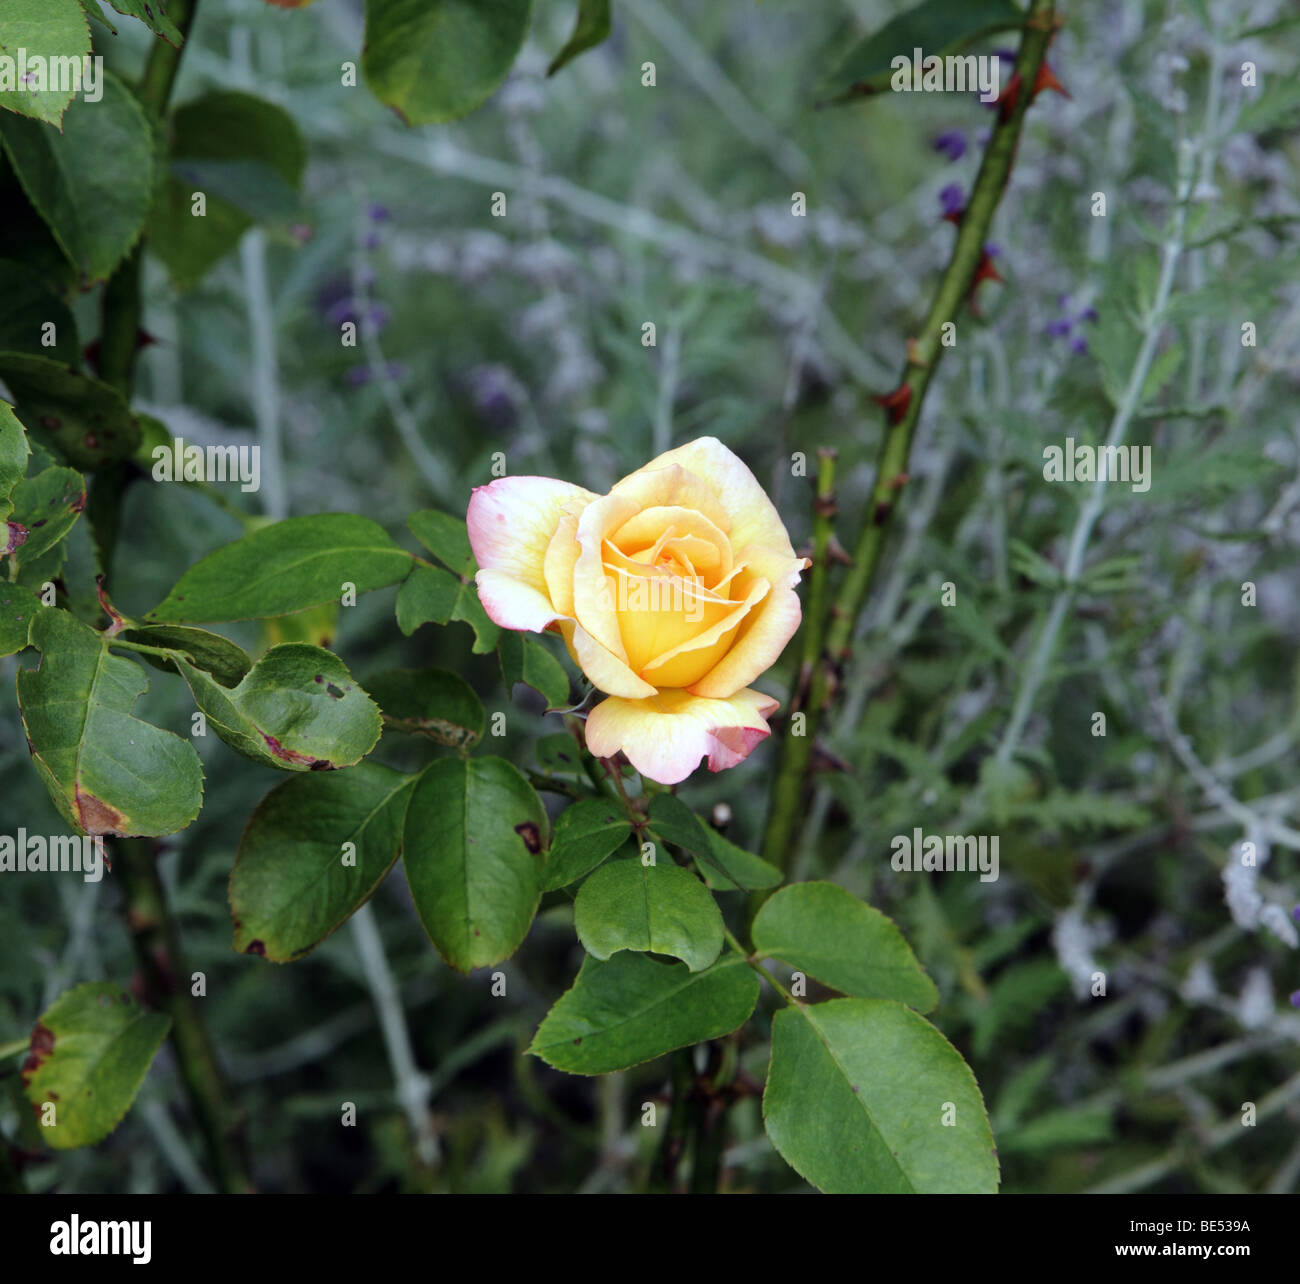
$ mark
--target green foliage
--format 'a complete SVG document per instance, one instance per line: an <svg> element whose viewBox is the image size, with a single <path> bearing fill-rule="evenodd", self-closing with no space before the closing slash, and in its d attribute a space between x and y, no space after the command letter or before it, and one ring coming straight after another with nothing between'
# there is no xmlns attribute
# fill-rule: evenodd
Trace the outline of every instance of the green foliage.
<svg viewBox="0 0 1300 1284"><path fill-rule="evenodd" d="M831 1194L870 1191L900 1193L994 1193L999 1176L990 1127L975 1079L958 1054L936 1030L904 1005L886 1000L847 998L779 1011L773 1019L772 1058L763 1100L764 1120L769 1137L785 1159L814 1185Z"/></svg>
<svg viewBox="0 0 1300 1284"><path fill-rule="evenodd" d="M415 779L374 762L364 762L341 772L300 774L278 785L256 808L242 837L230 879L229 900L234 929L234 950L285 963L308 953L367 901L394 863L402 847L403 824Z"/></svg>
<svg viewBox="0 0 1300 1284"><path fill-rule="evenodd" d="M358 594L399 582L410 573L411 560L375 522L356 514L334 513L291 518L260 528L206 556L185 573L162 602L145 617L148 623L216 622L281 616L338 601L350 584Z"/></svg>
<svg viewBox="0 0 1300 1284"><path fill-rule="evenodd" d="M983 38L1019 27L1024 22L1025 12L1010 0L923 0L851 46L823 84L819 95L840 103L859 96L882 92L890 87L893 59L899 55L911 60L914 49L921 48L926 57L956 55Z"/></svg>
<svg viewBox="0 0 1300 1284"><path fill-rule="evenodd" d="M530 925L540 897L542 872L546 860L547 818L542 804L519 771L503 759L491 757L467 761L451 760L434 763L417 781L407 810L403 844L404 867L419 916L438 951L450 965L463 972L501 962L517 949Z"/></svg>
<svg viewBox="0 0 1300 1284"><path fill-rule="evenodd" d="M148 685L141 667L109 652L103 638L62 610L48 609L39 612L30 625L30 641L41 653L40 668L19 671L17 686L22 716L34 764L61 815L80 833L123 836L154 836L172 833L191 823L201 806L202 773L197 754L191 744L132 715L132 706Z"/></svg>
<svg viewBox="0 0 1300 1284"><path fill-rule="evenodd" d="M131 995L110 982L88 982L64 993L42 1014L33 1032L30 1053L23 1067L23 1081L28 1101L39 1111L53 1111L53 1124L41 1130L49 1144L57 1150L94 1145L114 1130L136 1096L155 1055L167 1035L171 1023L168 1017L145 1011Z"/></svg>
<svg viewBox="0 0 1300 1284"><path fill-rule="evenodd" d="M101 102L76 101L65 111L61 130L35 119L0 114L0 140L28 198L49 227L60 247L87 284L106 279L138 241L148 213L154 163L152 133L144 112L130 90L115 77L105 73ZM111 170L97 162L108 154L122 167Z"/></svg>
<svg viewBox="0 0 1300 1284"><path fill-rule="evenodd" d="M0 49L7 51L27 50L29 54L45 58L73 58L79 61L91 51L91 38L86 16L77 0L8 0L0 17ZM0 90L0 108L55 125L59 124L73 98L74 89L70 85L58 90L33 88Z"/></svg>
<svg viewBox="0 0 1300 1284"><path fill-rule="evenodd" d="M373 93L407 124L418 125L451 120L474 110L497 89L511 67L528 30L532 0L486 0L470 6L451 0L367 0L363 70Z"/></svg>
<svg viewBox="0 0 1300 1284"><path fill-rule="evenodd" d="M385 724L395 730L425 736L440 744L455 748L469 748L483 736L485 717L482 702L470 686L458 674L436 669L421 670L390 670L373 677L367 681L367 690L380 707Z"/></svg>
<svg viewBox="0 0 1300 1284"><path fill-rule="evenodd" d="M574 927L587 953L603 962L621 950L647 951L681 959L693 973L707 968L720 954L723 943L723 922L717 906L704 884L688 871L672 864L649 863L636 858L610 861L584 880L574 903Z"/></svg>
<svg viewBox="0 0 1300 1284"><path fill-rule="evenodd" d="M782 888L764 904L753 925L754 948L761 955L778 959L845 994L866 998L897 999L925 1013L936 1005L940 996L895 925L888 918L832 883L814 882Z"/></svg>
<svg viewBox="0 0 1300 1284"><path fill-rule="evenodd" d="M739 956L731 952L703 971L692 972L684 963L663 964L637 953L617 953L607 962L586 958L571 989L558 1000L536 1032L529 1051L557 1069L574 1074L601 1074L628 1068L675 1049L728 1034L748 1019L758 999L758 979Z"/></svg>
<svg viewBox="0 0 1300 1284"><path fill-rule="evenodd" d="M619 807L603 799L582 799L564 810L557 820L542 883L542 891L550 891L568 885L586 876L626 842L632 831L630 823Z"/></svg>
<svg viewBox="0 0 1300 1284"><path fill-rule="evenodd" d="M553 75L570 61L581 53L600 44L609 37L611 26L611 0L578 0L578 11L573 31L565 45L548 66L547 75Z"/></svg>

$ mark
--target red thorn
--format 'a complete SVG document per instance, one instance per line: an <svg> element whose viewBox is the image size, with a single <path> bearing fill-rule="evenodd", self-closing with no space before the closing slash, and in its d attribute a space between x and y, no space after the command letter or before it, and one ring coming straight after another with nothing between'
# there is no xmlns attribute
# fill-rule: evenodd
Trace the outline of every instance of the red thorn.
<svg viewBox="0 0 1300 1284"><path fill-rule="evenodd" d="M897 424L903 419L907 412L912 396L912 387L904 381L897 389L889 393L872 398L886 410L891 424Z"/></svg>
<svg viewBox="0 0 1300 1284"><path fill-rule="evenodd" d="M1005 122L1015 110L1022 81L1020 73L1016 71L1003 89L997 100L1000 108L999 115L999 122Z"/></svg>
<svg viewBox="0 0 1300 1284"><path fill-rule="evenodd" d="M960 226L965 214L965 209L949 212L942 215L942 220L951 222L956 226Z"/></svg>
<svg viewBox="0 0 1300 1284"><path fill-rule="evenodd" d="M980 261L973 275L971 287L972 291L984 280L993 280L1004 284L1004 278L999 274L991 256L986 251L982 253Z"/></svg>
<svg viewBox="0 0 1300 1284"><path fill-rule="evenodd" d="M1036 77L1033 94L1034 97L1045 90L1052 90L1067 98L1072 97L1058 79L1053 71L1047 63L1043 62L1039 67Z"/></svg>

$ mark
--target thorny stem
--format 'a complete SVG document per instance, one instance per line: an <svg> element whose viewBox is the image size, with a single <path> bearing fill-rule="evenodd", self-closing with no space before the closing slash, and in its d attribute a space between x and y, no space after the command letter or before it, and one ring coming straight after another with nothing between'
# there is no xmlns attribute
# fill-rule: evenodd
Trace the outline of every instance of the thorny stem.
<svg viewBox="0 0 1300 1284"><path fill-rule="evenodd" d="M847 574L842 582L828 622L809 621L810 631L826 630L825 641L810 678L804 710L793 700L790 713L806 711L807 724L802 735L786 734L762 849L763 858L785 870L791 853L793 830L803 810L805 782L819 725L835 689L837 669L848 654L856 624L878 569L886 535L892 528L907 481L908 458L925 397L943 351L940 342L942 327L956 316L970 294L992 220L1008 181L1022 128L1055 26L1054 0L1033 0L1015 66L1021 88L1010 111L1003 111L993 131L958 231L951 258L935 293L921 332L910 348L899 390L907 389L907 404L886 428L864 524ZM765 898L762 892L751 898L751 911Z"/></svg>
<svg viewBox="0 0 1300 1284"><path fill-rule="evenodd" d="M126 919L150 1001L172 1019L171 1042L192 1110L205 1143L209 1166L219 1191L237 1193L251 1189L237 1114L228 1102L226 1085L209 1035L189 986L188 971L182 960L178 930L158 871L155 844L143 838L117 841L115 866L122 883ZM99 366L101 377L130 399L141 314L141 249L139 245L108 282L104 294ZM111 571L123 490L129 479L129 465L120 461L100 471L93 480L89 507L105 576ZM149 115L156 118L164 114L179 67L181 51L158 39L153 45L136 94ZM169 15L187 39L193 23L197 0L174 0Z"/></svg>

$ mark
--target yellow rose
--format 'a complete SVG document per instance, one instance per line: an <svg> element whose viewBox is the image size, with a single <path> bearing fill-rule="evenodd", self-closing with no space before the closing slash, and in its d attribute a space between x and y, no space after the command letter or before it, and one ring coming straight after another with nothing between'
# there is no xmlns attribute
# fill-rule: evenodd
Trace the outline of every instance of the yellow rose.
<svg viewBox="0 0 1300 1284"><path fill-rule="evenodd" d="M502 478L472 493L467 515L469 536L478 565L477 588L488 617L505 629L560 632L574 661L606 698L588 714L587 747L600 758L622 751L643 776L668 785L685 779L705 755L713 772L739 763L770 732L765 719L779 703L748 685L773 664L799 626L801 611L795 587L808 560L796 556L778 513L746 465L715 438L705 437L659 456L600 496L564 481L528 476Z"/></svg>

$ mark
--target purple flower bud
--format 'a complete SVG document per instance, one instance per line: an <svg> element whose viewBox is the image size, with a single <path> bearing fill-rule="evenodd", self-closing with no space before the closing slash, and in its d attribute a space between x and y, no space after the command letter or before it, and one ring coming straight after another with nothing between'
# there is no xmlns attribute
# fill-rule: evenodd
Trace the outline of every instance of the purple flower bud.
<svg viewBox="0 0 1300 1284"><path fill-rule="evenodd" d="M946 130L935 138L932 148L937 152L943 154L950 163L958 161L963 157L966 151L966 142L964 134L959 130Z"/></svg>
<svg viewBox="0 0 1300 1284"><path fill-rule="evenodd" d="M1081 355L1087 354L1089 350L1086 340L1081 337L1075 337L1070 344L1070 350L1075 353Z"/></svg>
<svg viewBox="0 0 1300 1284"><path fill-rule="evenodd" d="M959 184L949 184L942 188L939 194L939 200L945 216L960 214L964 207L964 192Z"/></svg>
<svg viewBox="0 0 1300 1284"><path fill-rule="evenodd" d="M349 368L345 376L346 382L350 387L357 388L369 383L371 379L371 371L369 366L360 365Z"/></svg>
<svg viewBox="0 0 1300 1284"><path fill-rule="evenodd" d="M338 325L348 322L356 323L358 316L353 299L345 297L337 300L327 309L326 318L331 324Z"/></svg>
<svg viewBox="0 0 1300 1284"><path fill-rule="evenodd" d="M377 231L372 230L366 234L363 240L363 245L366 250L372 251L378 248L381 243L381 239Z"/></svg>
<svg viewBox="0 0 1300 1284"><path fill-rule="evenodd" d="M1046 332L1049 337L1056 338L1064 337L1070 333L1072 324L1068 318L1062 317L1051 322L1046 328Z"/></svg>
<svg viewBox="0 0 1300 1284"><path fill-rule="evenodd" d="M393 361L388 363L386 370L387 375L391 380L400 381L405 379L409 372L408 367L403 363L399 361Z"/></svg>
<svg viewBox="0 0 1300 1284"><path fill-rule="evenodd" d="M389 209L385 205L376 202L371 204L368 208L368 216L371 221L377 223L387 222L391 216Z"/></svg>
<svg viewBox="0 0 1300 1284"><path fill-rule="evenodd" d="M1084 322L1089 322L1096 323L1100 319L1096 308L1090 306L1081 313L1077 319Z"/></svg>
<svg viewBox="0 0 1300 1284"><path fill-rule="evenodd" d="M983 247L984 253L990 258L994 258L1000 256L1002 252L1000 245L993 242L987 242Z"/></svg>
<svg viewBox="0 0 1300 1284"><path fill-rule="evenodd" d="M1300 905L1297 905L1292 912L1292 917L1300 924Z"/></svg>
<svg viewBox="0 0 1300 1284"><path fill-rule="evenodd" d="M1292 1006L1295 1007L1300 1008L1300 991L1296 991L1291 994L1289 1000Z"/></svg>

